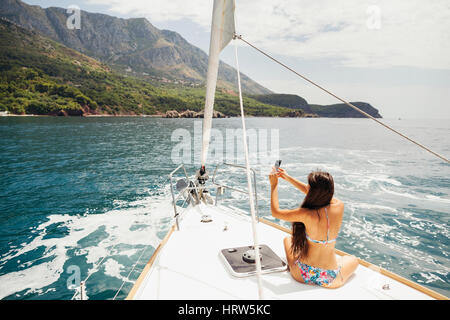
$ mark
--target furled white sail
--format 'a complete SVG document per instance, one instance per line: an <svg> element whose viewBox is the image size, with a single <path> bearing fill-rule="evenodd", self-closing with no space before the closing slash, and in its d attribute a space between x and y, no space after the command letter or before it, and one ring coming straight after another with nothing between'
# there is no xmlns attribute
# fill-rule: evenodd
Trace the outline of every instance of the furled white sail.
<svg viewBox="0 0 450 320"><path fill-rule="evenodd" d="M235 29L235 22L234 18L235 2L234 0L214 0L213 14L212 17L211 33L207 76L206 93L203 126L201 164L205 166L207 158L211 132L213 111L215 92L217 81L219 62L219 55L223 48L232 40Z"/></svg>

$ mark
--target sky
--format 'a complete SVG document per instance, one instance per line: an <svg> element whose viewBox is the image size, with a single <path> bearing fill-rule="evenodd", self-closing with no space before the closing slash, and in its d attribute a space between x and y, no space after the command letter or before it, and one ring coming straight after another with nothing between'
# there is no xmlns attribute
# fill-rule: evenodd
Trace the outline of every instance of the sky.
<svg viewBox="0 0 450 320"><path fill-rule="evenodd" d="M371 104L380 111L384 118L421 118L450 119L450 1L446 0L314 0L236 0L236 29L244 38L337 95L348 101L363 101ZM213 0L24 0L29 4L36 4L43 7L56 6L66 8L73 4L86 11L102 13L123 18L144 17L158 28L176 31L192 44L208 52ZM240 70L251 78L274 92L298 94L313 104L331 104L340 102L285 70L243 43L238 41ZM230 45L221 53L221 60L235 67L234 45Z"/></svg>

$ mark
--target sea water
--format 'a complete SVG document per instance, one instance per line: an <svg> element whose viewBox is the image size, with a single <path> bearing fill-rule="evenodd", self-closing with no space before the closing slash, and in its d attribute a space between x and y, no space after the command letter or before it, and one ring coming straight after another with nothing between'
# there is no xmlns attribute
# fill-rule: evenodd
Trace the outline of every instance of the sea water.
<svg viewBox="0 0 450 320"><path fill-rule="evenodd" d="M183 135L190 134L189 141L182 149L190 148L191 154L184 158L189 175L194 174L201 148L196 128L201 127L201 119L170 119L143 117L58 118L54 117L0 117L0 299L70 299L75 295L74 284L89 277L86 283L88 299L124 299L142 269L173 223L173 213L167 176L181 161L176 157ZM273 157L282 159L282 167L291 175L304 182L309 172L317 169L329 171L334 176L336 196L345 203L345 214L336 247L448 296L450 292L449 224L450 218L450 166L368 119L248 118L247 128L257 133L259 143L268 141L268 149L251 153L251 163L256 173L259 214L267 219L290 226L270 216L268 175ZM450 154L450 120L403 120L385 119L388 124L449 158ZM300 204L304 195L282 180L279 187L281 208L294 208ZM246 188L246 176L239 168L220 172L221 182ZM214 119L213 127L226 140L227 130L241 128L241 118ZM227 190L222 202L248 210L248 199L242 194ZM238 144L231 160L238 164L245 162ZM217 148L211 155L214 163L219 161ZM229 155L223 141L224 159ZM215 169L212 163L207 169Z"/></svg>

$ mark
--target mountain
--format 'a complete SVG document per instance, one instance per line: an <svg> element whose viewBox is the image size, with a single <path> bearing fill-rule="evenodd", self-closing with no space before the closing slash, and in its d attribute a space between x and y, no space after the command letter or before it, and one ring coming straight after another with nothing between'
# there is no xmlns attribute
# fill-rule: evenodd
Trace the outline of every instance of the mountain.
<svg viewBox="0 0 450 320"><path fill-rule="evenodd" d="M342 104L325 105L321 105L309 104L309 109L303 110L306 112L315 113L321 117L342 118L367 118L357 111L347 105L342 103ZM383 118L379 113L378 109L375 108L368 103L362 102L349 102L352 104L375 118Z"/></svg>
<svg viewBox="0 0 450 320"><path fill-rule="evenodd" d="M199 112L204 108L205 89L172 84L154 86L145 80L129 76L123 76L105 64L41 35L37 32L26 29L0 17L0 110L18 114L73 115L131 115L144 114L161 115L171 110L182 112L189 110ZM261 103L248 97L243 97L247 114L251 116L301 116L290 109ZM240 114L239 101L237 96L218 90L216 94L215 109L227 116L236 116Z"/></svg>
<svg viewBox="0 0 450 320"><path fill-rule="evenodd" d="M281 106L294 109L300 109L308 107L308 102L303 98L297 95L291 94L265 94L263 95L252 95L252 99L253 98L264 103Z"/></svg>
<svg viewBox="0 0 450 320"><path fill-rule="evenodd" d="M121 73L168 82L176 82L202 85L206 78L208 57L205 52L189 43L176 32L156 28L145 18L124 19L110 16L103 14L81 11L80 20L80 29L70 29L66 26L69 15L66 9L54 7L44 9L39 6L29 5L19 0L1 0L0 5L0 16L6 18L27 29L34 30L58 42L107 64ZM237 81L236 70L221 61L219 68L218 86L228 90L234 88ZM272 92L242 74L242 87L244 92L248 94L266 94Z"/></svg>
<svg viewBox="0 0 450 320"><path fill-rule="evenodd" d="M0 0L0 17L3 17L0 60L2 90L0 100L0 109L17 113L62 114L139 114L143 112L150 114L163 113L172 109L179 111L200 111L204 103L204 81L207 70L208 57L205 52L190 44L177 33L167 30L159 30L144 18L123 19L101 14L82 11L80 29L71 30L66 25L69 15L65 9L53 7L45 9L38 6L28 5L18 0ZM310 104L300 96L289 94L274 94L242 74L242 82L247 114L257 116L282 116L363 117L359 113L344 104L325 106ZM233 91L237 81L235 69L221 62L219 69L218 90L216 94L216 109L229 116L239 115L237 99ZM355 102L358 107L375 117L382 117L369 103ZM52 107L44 107L45 103Z"/></svg>
<svg viewBox="0 0 450 320"><path fill-rule="evenodd" d="M297 95L289 94L268 94L266 95L252 95L251 97L256 100L264 103L276 106L286 107L291 109L300 110L307 114L315 114L320 117L345 118L364 118L365 116L345 104L322 105L310 104L303 98ZM378 110L368 103L362 102L350 102L355 106L372 116L376 118L382 118Z"/></svg>

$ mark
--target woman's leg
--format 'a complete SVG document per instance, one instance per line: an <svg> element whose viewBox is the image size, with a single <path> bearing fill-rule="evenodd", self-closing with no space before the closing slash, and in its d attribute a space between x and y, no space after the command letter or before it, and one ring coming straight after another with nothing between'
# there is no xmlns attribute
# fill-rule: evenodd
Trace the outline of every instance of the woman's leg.
<svg viewBox="0 0 450 320"><path fill-rule="evenodd" d="M299 268L296 263L296 258L293 256L291 248L292 246L292 238L293 237L289 236L284 238L284 245L286 257L289 269L290 272L293 278L298 281L304 283L304 281L301 275Z"/></svg>
<svg viewBox="0 0 450 320"><path fill-rule="evenodd" d="M341 268L339 273L334 281L328 286L326 287L331 288L337 288L343 285L350 277L353 274L357 267L359 263L356 257L347 255L343 256L338 257L338 265L342 267Z"/></svg>

